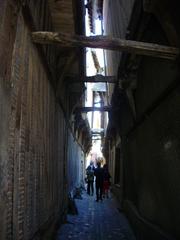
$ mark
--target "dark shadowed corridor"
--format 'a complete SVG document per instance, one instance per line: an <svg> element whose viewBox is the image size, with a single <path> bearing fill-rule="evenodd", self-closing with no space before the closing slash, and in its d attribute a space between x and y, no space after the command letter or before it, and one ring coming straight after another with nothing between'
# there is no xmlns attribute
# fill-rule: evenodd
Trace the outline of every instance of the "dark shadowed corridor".
<svg viewBox="0 0 180 240"><path fill-rule="evenodd" d="M77 239L86 240L180 240L180 86L180 27L179 0L4 0L0 0L0 240L52 240L57 235L56 240ZM93 182L100 193L97 197L97 201L101 200L103 189L106 194L110 185L112 197L96 203L95 196L88 196L86 192L82 193L83 199L77 199L76 193L87 184L92 187ZM68 215L69 204L75 200L79 215ZM99 169L100 165L108 168ZM100 182L99 175L103 175Z"/></svg>

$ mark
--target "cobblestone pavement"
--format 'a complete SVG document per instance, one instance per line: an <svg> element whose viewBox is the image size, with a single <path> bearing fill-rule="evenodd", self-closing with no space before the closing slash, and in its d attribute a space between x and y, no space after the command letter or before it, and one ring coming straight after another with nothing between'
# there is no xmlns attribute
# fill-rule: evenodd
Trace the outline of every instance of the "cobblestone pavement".
<svg viewBox="0 0 180 240"><path fill-rule="evenodd" d="M119 212L114 198L112 196L108 199L105 199L101 202L96 202L94 196L89 196L84 192L82 200L76 200L76 204L78 209L78 215L68 215L67 224L62 225L58 231L56 240L65 240L69 239L76 240L82 239L80 240L136 240L126 218L121 212Z"/></svg>

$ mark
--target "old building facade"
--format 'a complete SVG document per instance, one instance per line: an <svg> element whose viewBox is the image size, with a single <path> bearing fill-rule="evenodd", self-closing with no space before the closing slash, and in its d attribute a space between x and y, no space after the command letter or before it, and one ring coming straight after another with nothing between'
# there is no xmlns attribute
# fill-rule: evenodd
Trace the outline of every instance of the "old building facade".
<svg viewBox="0 0 180 240"><path fill-rule="evenodd" d="M78 25L75 24L76 14L81 2L77 0L74 7L70 0L60 4L46 1L20 1L2 0L0 4L0 59L1 63L0 72L0 96L1 100L0 107L0 125L1 129L0 140L0 229L0 239L38 239L42 236L46 237L46 231L51 232L58 223L62 222L66 215L67 209L67 197L69 192L82 181L83 177L80 173L89 142L88 137L84 140L82 135L89 131L88 126L82 119L73 120L72 114L74 106L81 97L83 90L83 84L79 85L77 90L66 85L65 79L74 71L78 76L83 70L78 61L74 61L70 72L68 64L71 53L49 46L43 47L34 45L31 38L31 32L37 30L49 31L59 27L75 32L84 31L83 22L79 16ZM83 52L75 52L83 62ZM58 18L57 13L59 7L61 10ZM83 127L83 132L79 126L79 122ZM65 15L69 19L66 22Z"/></svg>
<svg viewBox="0 0 180 240"><path fill-rule="evenodd" d="M109 161L111 172L113 176L113 190L130 219L136 233L138 239L179 239L180 233L178 229L179 215L179 159L180 155L179 148L180 139L179 130L180 125L179 112L179 65L178 58L174 61L165 60L158 58L145 57L124 53L117 56L116 52L107 53L107 70L117 77L117 83L115 87L111 85L109 94L112 95L110 118L104 150L104 154ZM168 46L172 46L179 47L179 29L177 24L179 17L176 9L178 5L177 1L172 2L168 1L155 1L104 1L104 6L105 28L105 32L113 36L123 38L144 42L162 44Z"/></svg>
<svg viewBox="0 0 180 240"><path fill-rule="evenodd" d="M0 142L0 239L50 239L56 227L65 220L67 212L68 195L72 193L74 188L83 185L85 164L85 158L92 145L91 132L88 121L81 113L82 108L86 111L84 104L85 88L85 48L81 37L78 47L72 44L72 35L81 35L85 35L85 22L84 18L85 10L84 2L80 0L52 1L42 1L0 0L0 7ZM112 178L112 190L130 221L137 238L141 240L146 239L180 239L179 224L180 220L179 169L180 148L179 77L179 55L174 59L163 59L157 55L153 57L137 54L138 51L129 53L128 49L122 52L116 51L105 51L106 68L105 73L115 82L106 84L108 91L104 93L98 92L102 108L109 112L109 121L107 126L107 116L102 114L101 121L108 128L103 130L103 153L109 166ZM93 32L93 18L98 17L104 21L104 34L113 37L140 42L153 43L174 48L178 53L180 36L179 27L178 1L158 0L90 0L86 2L89 12L94 11L90 17L90 24ZM62 32L68 34L63 42L51 45L44 42L45 38L38 43L32 37L32 32Z"/></svg>

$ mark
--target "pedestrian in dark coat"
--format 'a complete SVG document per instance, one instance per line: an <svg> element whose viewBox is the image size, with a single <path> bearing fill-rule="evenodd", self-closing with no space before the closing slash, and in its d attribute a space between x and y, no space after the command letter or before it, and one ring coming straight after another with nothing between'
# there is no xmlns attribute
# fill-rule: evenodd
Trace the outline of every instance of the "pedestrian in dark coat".
<svg viewBox="0 0 180 240"><path fill-rule="evenodd" d="M93 195L94 191L94 185L93 187L94 183L94 174L95 168L92 161L91 161L89 166L88 166L86 170L87 178L87 192L89 195Z"/></svg>
<svg viewBox="0 0 180 240"><path fill-rule="evenodd" d="M103 201L102 200L103 186L104 174L103 168L101 168L101 163L99 162L97 162L97 168L95 170L94 174L96 178L96 198L97 196L96 201L98 202L99 200Z"/></svg>

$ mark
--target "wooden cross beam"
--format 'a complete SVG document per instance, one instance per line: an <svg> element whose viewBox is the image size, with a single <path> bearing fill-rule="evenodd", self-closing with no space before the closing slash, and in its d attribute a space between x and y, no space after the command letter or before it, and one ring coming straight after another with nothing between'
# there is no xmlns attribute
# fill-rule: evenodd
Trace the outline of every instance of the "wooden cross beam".
<svg viewBox="0 0 180 240"><path fill-rule="evenodd" d="M89 112L98 111L103 112L108 111L106 112L110 111L111 108L109 106L105 106L103 107L80 107L75 109L75 111L84 112Z"/></svg>
<svg viewBox="0 0 180 240"><path fill-rule="evenodd" d="M99 74L99 75L92 76L88 77L85 77L84 81L87 82L93 82L91 83L95 82L93 83L101 82L116 83L116 77L114 76L104 76Z"/></svg>
<svg viewBox="0 0 180 240"><path fill-rule="evenodd" d="M92 133L92 140L94 140L93 137L98 137L99 135L99 137L103 134L99 133Z"/></svg>
<svg viewBox="0 0 180 240"><path fill-rule="evenodd" d="M94 76L89 76L89 77L87 76L82 79L77 76L68 77L68 82L66 82L70 84L77 83L85 82L96 83L100 82L105 83L116 83L117 81L116 82L116 77L114 76L104 76L99 74Z"/></svg>
<svg viewBox="0 0 180 240"><path fill-rule="evenodd" d="M129 53L142 55L149 56L166 59L175 60L179 54L179 50L178 48L161 45L158 44L141 42L116 38L105 36L91 36L89 37L77 35L73 35L61 33L53 32L33 32L32 35L32 39L35 43L44 44L58 44L63 47L67 47L72 48L77 47L81 47L98 48L110 50L121 51L129 52Z"/></svg>
<svg viewBox="0 0 180 240"><path fill-rule="evenodd" d="M103 134L103 132L93 132L92 130L91 135L92 133L92 137L98 136Z"/></svg>
<svg viewBox="0 0 180 240"><path fill-rule="evenodd" d="M93 131L92 129L91 134L94 135L99 135L100 133L100 135L104 133L104 130L98 131Z"/></svg>

